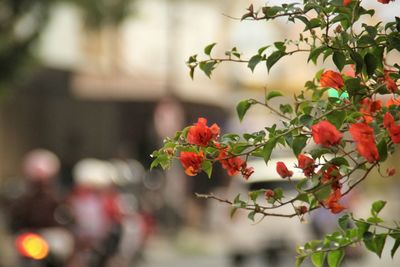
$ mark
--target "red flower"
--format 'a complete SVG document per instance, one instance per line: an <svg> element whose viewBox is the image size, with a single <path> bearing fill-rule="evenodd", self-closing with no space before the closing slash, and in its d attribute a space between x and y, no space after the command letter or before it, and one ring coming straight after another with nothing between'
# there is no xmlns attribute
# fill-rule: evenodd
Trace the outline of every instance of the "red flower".
<svg viewBox="0 0 400 267"><path fill-rule="evenodd" d="M195 176L201 169L202 162L203 162L205 158L203 153L201 150L199 153L191 152L181 152L180 155L180 160L182 165L185 170L185 173L190 176Z"/></svg>
<svg viewBox="0 0 400 267"><path fill-rule="evenodd" d="M323 184L330 182L332 182L331 186L333 190L340 189L341 187L340 180L342 177L337 166L333 165L330 165L322 174L322 178L321 180Z"/></svg>
<svg viewBox="0 0 400 267"><path fill-rule="evenodd" d="M335 214L339 213L345 209L346 209L345 207L338 203L338 202L342 196L340 189L336 189L329 197L325 202L326 207L331 210L331 212Z"/></svg>
<svg viewBox="0 0 400 267"><path fill-rule="evenodd" d="M393 116L388 112L386 112L384 116L383 126L384 124L384 126L388 131L393 142L394 143L400 143L400 126L395 124L395 121Z"/></svg>
<svg viewBox="0 0 400 267"><path fill-rule="evenodd" d="M245 180L248 180L250 176L254 173L254 169L251 167L247 167L247 163L239 157L237 156L232 156L228 155L227 150L227 148L222 148L224 149L220 149L218 159L222 166L227 172L228 175L231 176L237 175L240 172Z"/></svg>
<svg viewBox="0 0 400 267"><path fill-rule="evenodd" d="M383 121L384 127L388 129L395 125L394 117L388 112L386 112L384 116L384 120Z"/></svg>
<svg viewBox="0 0 400 267"><path fill-rule="evenodd" d="M302 169L304 174L308 177L309 177L314 173L315 165L315 161L311 158L303 154L299 154L298 157L298 168Z"/></svg>
<svg viewBox="0 0 400 267"><path fill-rule="evenodd" d="M276 170L279 175L283 178L291 177L293 175L293 171L289 171L287 167L283 162L279 161L280 162L277 162L276 166Z"/></svg>
<svg viewBox="0 0 400 267"><path fill-rule="evenodd" d="M301 215L305 214L308 210L309 209L305 206L303 205L297 208L297 210L298 214Z"/></svg>
<svg viewBox="0 0 400 267"><path fill-rule="evenodd" d="M216 140L218 137L220 133L220 129L218 125L214 124L210 127L207 126L207 120L204 118L199 118L197 123L194 124L194 126L190 127L187 138L189 143L201 146L207 146L210 141L212 140Z"/></svg>
<svg viewBox="0 0 400 267"><path fill-rule="evenodd" d="M247 167L247 166L246 162L243 167L242 165L241 173L244 179L247 180L251 177L250 176L254 173L254 168L252 167Z"/></svg>
<svg viewBox="0 0 400 267"><path fill-rule="evenodd" d="M340 73L334 71L328 70L322 74L320 79L320 83L322 87L331 87L337 89L339 89L344 86L344 82L342 77Z"/></svg>
<svg viewBox="0 0 400 267"><path fill-rule="evenodd" d="M343 6L348 6L352 1L353 0L343 0Z"/></svg>
<svg viewBox="0 0 400 267"><path fill-rule="evenodd" d="M365 98L360 102L362 106L361 105L360 112L364 115L363 117L366 123L371 123L373 120L373 115L382 108L382 104L380 100L373 101L369 98Z"/></svg>
<svg viewBox="0 0 400 267"><path fill-rule="evenodd" d="M400 106L400 98L395 98L397 99L391 98L386 102L386 107L389 107L393 105L398 106Z"/></svg>
<svg viewBox="0 0 400 267"><path fill-rule="evenodd" d="M387 4L391 1L395 1L393 0L379 0L377 1L383 4Z"/></svg>
<svg viewBox="0 0 400 267"><path fill-rule="evenodd" d="M385 70L384 72L384 76L386 87L391 93L396 93L398 90L398 86L397 86L395 81L389 76L390 71Z"/></svg>
<svg viewBox="0 0 400 267"><path fill-rule="evenodd" d="M387 168L387 170L386 171L388 176L392 176L395 175L396 171L396 169L394 168Z"/></svg>
<svg viewBox="0 0 400 267"><path fill-rule="evenodd" d="M345 67L343 71L343 74L349 77L355 78L356 77L356 73L355 66L354 64L350 64L350 65L347 66L349 67Z"/></svg>
<svg viewBox="0 0 400 267"><path fill-rule="evenodd" d="M391 139L393 143L398 144L396 143L400 143L400 126L398 125L394 125L392 126L388 129L390 136Z"/></svg>
<svg viewBox="0 0 400 267"><path fill-rule="evenodd" d="M268 199L273 198L275 194L273 190L269 189L266 189L265 192L265 197Z"/></svg>
<svg viewBox="0 0 400 267"><path fill-rule="evenodd" d="M336 127L326 120L324 120L312 126L312 131L313 139L316 144L320 144L325 147L330 147L330 146L339 144L342 138L342 134L336 129Z"/></svg>
<svg viewBox="0 0 400 267"><path fill-rule="evenodd" d="M350 126L349 131L353 138L357 144L357 149L360 155L364 157L369 163L372 163L379 160L379 156L374 137L373 130L371 127L364 123L355 123Z"/></svg>

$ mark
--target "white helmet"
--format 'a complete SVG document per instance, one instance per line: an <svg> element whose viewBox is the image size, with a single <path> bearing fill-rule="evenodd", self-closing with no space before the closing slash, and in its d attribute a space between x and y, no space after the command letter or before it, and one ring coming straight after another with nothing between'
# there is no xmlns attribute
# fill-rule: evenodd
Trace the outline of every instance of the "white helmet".
<svg viewBox="0 0 400 267"><path fill-rule="evenodd" d="M60 168L60 162L57 156L53 153L47 150L43 149L35 149L27 154L24 159L23 168L24 174L28 176L28 178L34 181L44 181L49 180L55 177L58 172Z"/></svg>
<svg viewBox="0 0 400 267"><path fill-rule="evenodd" d="M74 167L73 172L73 176L75 181L77 185L83 186L87 186L97 188L104 188L110 186L116 174L116 171L112 164L106 161L101 160L92 158L86 158L88 159L83 159L78 162Z"/></svg>

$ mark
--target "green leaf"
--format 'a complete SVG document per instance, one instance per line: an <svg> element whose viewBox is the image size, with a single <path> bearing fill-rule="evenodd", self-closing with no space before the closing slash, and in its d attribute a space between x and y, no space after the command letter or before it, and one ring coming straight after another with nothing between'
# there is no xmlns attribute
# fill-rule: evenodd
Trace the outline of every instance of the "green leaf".
<svg viewBox="0 0 400 267"><path fill-rule="evenodd" d="M265 191L262 189L258 190L257 190L249 192L249 196L252 201L255 202L256 202L257 199L259 195L263 193Z"/></svg>
<svg viewBox="0 0 400 267"><path fill-rule="evenodd" d="M266 49L270 47L271 46L265 46L258 49L258 54L261 55Z"/></svg>
<svg viewBox="0 0 400 267"><path fill-rule="evenodd" d="M340 71L342 70L346 63L346 59L345 55L341 52L337 51L336 50L333 54L332 58L334 63L339 70Z"/></svg>
<svg viewBox="0 0 400 267"><path fill-rule="evenodd" d="M254 221L254 216L255 218L256 212L255 211L251 211L248 215L248 218L253 221Z"/></svg>
<svg viewBox="0 0 400 267"><path fill-rule="evenodd" d="M291 105L289 104L281 104L280 107L279 106L281 112L285 114L288 113L290 114L293 113L293 109Z"/></svg>
<svg viewBox="0 0 400 267"><path fill-rule="evenodd" d="M267 101L271 99L276 97L283 96L283 94L281 92L277 91L270 91L266 96L265 98L266 100Z"/></svg>
<svg viewBox="0 0 400 267"><path fill-rule="evenodd" d="M237 106L236 105L236 110L240 121L242 121L246 113L251 106L252 104L253 103L249 100L244 100L240 102L239 102Z"/></svg>
<svg viewBox="0 0 400 267"><path fill-rule="evenodd" d="M263 58L259 55L253 55L255 56L251 57L248 63L248 68L250 68L253 73L256 66L257 66L262 59Z"/></svg>
<svg viewBox="0 0 400 267"><path fill-rule="evenodd" d="M379 155L379 160L380 162L384 162L387 159L388 155L388 150L386 141L383 139L378 143L377 147Z"/></svg>
<svg viewBox="0 0 400 267"><path fill-rule="evenodd" d="M296 197L296 201L297 200L304 202L309 203L309 197L307 193L302 193L304 194L300 194ZM302 186L303 183L303 186L306 181L307 183L307 180L305 179L296 184L296 188L300 190L301 190Z"/></svg>
<svg viewBox="0 0 400 267"><path fill-rule="evenodd" d="M364 56L364 60L366 67L367 74L370 76L373 75L378 65L378 61L374 55L370 53L368 53Z"/></svg>
<svg viewBox="0 0 400 267"><path fill-rule="evenodd" d="M297 256L296 259L296 265L294 266L299 267L300 267L302 263L303 263L306 258L306 256Z"/></svg>
<svg viewBox="0 0 400 267"><path fill-rule="evenodd" d="M201 165L202 170L206 173L209 178L211 178L212 170L212 168L213 166L211 161L210 161L207 160L202 162L202 167Z"/></svg>
<svg viewBox="0 0 400 267"><path fill-rule="evenodd" d="M217 43L213 43L208 45L204 48L204 53L209 56L210 55L212 50L216 44Z"/></svg>
<svg viewBox="0 0 400 267"><path fill-rule="evenodd" d="M400 239L396 239L395 243L392 249L391 250L391 257L393 258L396 252L400 245Z"/></svg>
<svg viewBox="0 0 400 267"><path fill-rule="evenodd" d="M310 115L306 114L304 115L303 115L299 118L299 122L304 125L308 127L310 127L313 123L313 121L314 117Z"/></svg>
<svg viewBox="0 0 400 267"><path fill-rule="evenodd" d="M315 159L319 158L323 155L328 153L332 153L331 152L328 148L323 148L319 147L314 149L313 149L310 151L309 152L313 159Z"/></svg>
<svg viewBox="0 0 400 267"><path fill-rule="evenodd" d="M375 201L372 205L371 212L374 216L378 214L384 207L386 205L386 201L378 200L380 201Z"/></svg>
<svg viewBox="0 0 400 267"><path fill-rule="evenodd" d="M194 79L194 72L196 67L194 66L192 67L190 67L190 71L189 74L192 80Z"/></svg>
<svg viewBox="0 0 400 267"><path fill-rule="evenodd" d="M279 200L283 198L283 194L284 192L282 188L276 188L272 191L274 191L274 199L275 199Z"/></svg>
<svg viewBox="0 0 400 267"><path fill-rule="evenodd" d="M215 65L218 64L214 61L209 61L211 62L201 62L199 63L199 67L210 79L212 71L215 69Z"/></svg>
<svg viewBox="0 0 400 267"><path fill-rule="evenodd" d="M345 80L345 82L346 88L350 96L353 96L359 93L361 85L360 84L361 80L358 78L352 78Z"/></svg>
<svg viewBox="0 0 400 267"><path fill-rule="evenodd" d="M371 223L372 224L378 224L384 222L382 219L376 216L371 216L373 217L369 217L367 220L367 222Z"/></svg>
<svg viewBox="0 0 400 267"><path fill-rule="evenodd" d="M372 233L368 232L365 234L369 233L364 239L364 243L367 249L371 251L378 255L378 257L381 257L382 253L385 243L387 235L385 234L381 234L373 235Z"/></svg>
<svg viewBox="0 0 400 267"><path fill-rule="evenodd" d="M327 117L328 121L334 125L337 129L340 129L346 117L346 111L342 110L336 110L327 115Z"/></svg>
<svg viewBox="0 0 400 267"><path fill-rule="evenodd" d="M391 32L393 33L389 34L389 38L388 39L391 46L397 50L400 51L400 37L398 33Z"/></svg>
<svg viewBox="0 0 400 267"><path fill-rule="evenodd" d="M324 262L325 258L325 254L327 253L323 252L314 252L311 256L311 260L315 267L323 267Z"/></svg>
<svg viewBox="0 0 400 267"><path fill-rule="evenodd" d="M304 30L303 31L309 30L317 27L321 26L321 22L320 19L316 18L314 18L310 20L309 21L306 26Z"/></svg>
<svg viewBox="0 0 400 267"><path fill-rule="evenodd" d="M232 207L230 211L230 218L233 218L235 214L238 209L237 207Z"/></svg>
<svg viewBox="0 0 400 267"><path fill-rule="evenodd" d="M330 267L336 267L340 266L340 264L344 257L344 253L343 250L335 250L328 253L327 261L329 266Z"/></svg>
<svg viewBox="0 0 400 267"><path fill-rule="evenodd" d="M271 154L277 143L277 139L276 138L272 138L270 139L269 139L265 145L264 145L262 153L263 153L263 158L266 164L268 164L269 160L270 160Z"/></svg>
<svg viewBox="0 0 400 267"><path fill-rule="evenodd" d="M370 226L371 225L365 222L359 221L355 222L356 225L358 230L358 237L361 238L364 236L364 235L368 230Z"/></svg>
<svg viewBox="0 0 400 267"><path fill-rule="evenodd" d="M317 60L321 53L325 51L328 47L324 45L320 46L319 46L315 48L311 51L307 61L308 63L311 59L315 65L317 61Z"/></svg>
<svg viewBox="0 0 400 267"><path fill-rule="evenodd" d="M329 162L334 165L339 166L346 165L344 166L349 166L349 164L347 160L343 157L336 157L332 159Z"/></svg>
<svg viewBox="0 0 400 267"><path fill-rule="evenodd" d="M331 188L328 186L322 186L320 189L315 192L315 196L319 201L323 201L327 199L331 193Z"/></svg>
<svg viewBox="0 0 400 267"><path fill-rule="evenodd" d="M356 68L356 74L361 73L363 67L364 61L362 57L359 53L357 53L352 50L350 50L350 56L353 61L354 61Z"/></svg>
<svg viewBox="0 0 400 267"><path fill-rule="evenodd" d="M285 52L286 48L285 43L283 42L274 42L274 45L279 51L284 52Z"/></svg>
<svg viewBox="0 0 400 267"><path fill-rule="evenodd" d="M344 230L348 229L349 227L349 221L350 223L349 218L351 217L347 214L346 214L342 216L338 219L338 223L341 229Z"/></svg>
<svg viewBox="0 0 400 267"><path fill-rule="evenodd" d="M399 33L400 31L400 18L399 17L395 17L396 23L396 28Z"/></svg>
<svg viewBox="0 0 400 267"><path fill-rule="evenodd" d="M295 137L292 144L292 149L296 157L298 156L306 145L307 140L308 140L307 136L303 135L301 135L296 137Z"/></svg>
<svg viewBox="0 0 400 267"><path fill-rule="evenodd" d="M277 62L284 56L286 55L286 53L281 51L275 51L269 56L268 57L266 62L268 71L270 71L271 67Z"/></svg>

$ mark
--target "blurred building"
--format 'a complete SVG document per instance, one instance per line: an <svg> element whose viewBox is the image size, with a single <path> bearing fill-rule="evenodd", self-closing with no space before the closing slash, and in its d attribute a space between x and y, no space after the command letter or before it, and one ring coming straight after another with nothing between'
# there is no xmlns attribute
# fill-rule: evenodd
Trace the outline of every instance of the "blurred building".
<svg viewBox="0 0 400 267"><path fill-rule="evenodd" d="M190 80L185 62L189 56L197 53L201 57L204 46L217 41L213 56L224 56L224 52L235 46L247 57L255 54L258 48L284 38L291 37L296 38L299 30L285 21L267 22L242 21L230 17L240 18L248 4L238 0L199 1L193 0L135 0L132 8L133 12L120 22L93 27L89 26L81 9L67 2L61 2L51 8L50 21L34 51L44 66L32 72L30 81L3 98L0 107L0 147L0 177L7 177L18 172L19 160L26 151L36 147L45 147L56 152L67 165L80 158L89 156L107 158L123 152L146 163L150 162L149 153L158 146L164 135L157 132L154 123L154 111L160 100L172 97L178 100L174 110L183 109L183 124L193 123L200 115L225 127L237 101L245 97L262 97L265 88L296 92L318 68L314 66L293 70L294 62L304 62L306 55L296 55L285 59L267 75L265 66L258 66L253 74L245 65L229 64L218 67L211 80L197 70L194 81ZM272 120L262 110L253 110L254 117L241 127L248 129ZM393 16L389 9L380 14L383 19ZM265 1L251 1L256 6L262 6ZM29 30L29 23L25 23L25 30ZM233 119L236 130L238 121Z"/></svg>

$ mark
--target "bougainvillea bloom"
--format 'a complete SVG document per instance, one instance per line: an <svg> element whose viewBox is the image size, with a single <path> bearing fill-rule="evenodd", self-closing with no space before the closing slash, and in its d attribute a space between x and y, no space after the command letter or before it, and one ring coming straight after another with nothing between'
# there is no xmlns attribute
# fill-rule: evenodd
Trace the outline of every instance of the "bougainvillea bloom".
<svg viewBox="0 0 400 267"><path fill-rule="evenodd" d="M373 101L369 98L365 98L360 102L361 106L360 111L363 115L363 117L366 123L371 123L373 120L373 115L382 108L382 104L380 100Z"/></svg>
<svg viewBox="0 0 400 267"><path fill-rule="evenodd" d="M333 190L340 189L342 186L340 182L340 180L342 177L338 168L334 165L330 165L326 170L322 172L322 178L321 180L324 184L329 182L331 183L331 187Z"/></svg>
<svg viewBox="0 0 400 267"><path fill-rule="evenodd" d="M229 156L225 149L220 149L220 153L218 158L223 168L227 170L227 174L230 176L233 176L239 173L245 163L246 162L239 157L237 156Z"/></svg>
<svg viewBox="0 0 400 267"><path fill-rule="evenodd" d="M204 118L199 118L197 123L196 123L189 129L187 139L190 144L193 144L201 146L207 146L210 141L212 140L216 140L218 137L220 133L220 129L219 129L218 125L214 124L210 127L207 126L207 120Z"/></svg>
<svg viewBox="0 0 400 267"><path fill-rule="evenodd" d="M244 165L242 165L241 173L244 179L247 180L251 177L250 176L254 173L254 168L252 167L247 167L247 166L246 162Z"/></svg>
<svg viewBox="0 0 400 267"><path fill-rule="evenodd" d="M378 160L379 160L379 154L376 145L373 130L371 127L364 123L356 123L351 125L350 126L349 131L357 145L357 149L359 154L365 158L370 164Z"/></svg>
<svg viewBox="0 0 400 267"><path fill-rule="evenodd" d="M339 144L342 138L342 134L338 131L336 127L326 120L324 120L312 126L312 133L313 139L316 144L319 144L325 147L328 147Z"/></svg>
<svg viewBox="0 0 400 267"><path fill-rule="evenodd" d="M312 175L314 173L315 165L315 161L311 158L303 154L299 154L298 157L298 168L302 169L304 174L308 177Z"/></svg>
<svg viewBox="0 0 400 267"><path fill-rule="evenodd" d="M205 158L203 152L196 153L194 152L181 152L180 155L180 160L186 174L190 176L195 176L201 170L201 166Z"/></svg>
<svg viewBox="0 0 400 267"><path fill-rule="evenodd" d="M377 1L383 4L387 4L391 1L395 1L393 0L379 0Z"/></svg>
<svg viewBox="0 0 400 267"><path fill-rule="evenodd" d="M301 215L305 214L308 210L309 209L305 206L303 205L297 208L297 210L298 214Z"/></svg>
<svg viewBox="0 0 400 267"><path fill-rule="evenodd" d="M348 6L352 1L353 0L343 0L343 6Z"/></svg>
<svg viewBox="0 0 400 267"><path fill-rule="evenodd" d="M293 175L293 171L288 170L287 166L282 162L280 161L278 162L277 162L276 166L276 170L279 175L283 178L291 177Z"/></svg>
<svg viewBox="0 0 400 267"><path fill-rule="evenodd" d="M269 199L273 197L274 197L275 194L273 190L269 189L266 189L265 192L265 196L268 200Z"/></svg>
<svg viewBox="0 0 400 267"><path fill-rule="evenodd" d="M394 168L387 168L387 170L386 171L388 176L394 176L396 172L396 169Z"/></svg>
<svg viewBox="0 0 400 267"><path fill-rule="evenodd" d="M333 192L325 202L324 205L325 203L326 208L330 209L331 212L335 214L342 212L346 208L340 204L338 202L342 196L340 189L338 189L334 191Z"/></svg>
<svg viewBox="0 0 400 267"><path fill-rule="evenodd" d="M248 180L250 176L254 173L254 168L250 167L247 166L247 163L238 156L230 156L227 152L227 148L223 148L221 149L220 149L218 158L217 158L221 164L222 167L226 170L228 175L231 176L237 175L240 172L245 180Z"/></svg>
<svg viewBox="0 0 400 267"><path fill-rule="evenodd" d="M385 81L386 87L391 93L394 93L398 91L398 86L397 86L395 81L390 77L389 73L390 73L389 71L385 71L384 77Z"/></svg>
<svg viewBox="0 0 400 267"><path fill-rule="evenodd" d="M340 73L331 70L327 70L322 74L320 79L320 83L322 87L329 87L337 89L339 89L344 86L344 81Z"/></svg>
<svg viewBox="0 0 400 267"><path fill-rule="evenodd" d="M388 112L386 112L384 116L384 120L383 121L384 127L388 129L395 125L394 117Z"/></svg>
<svg viewBox="0 0 400 267"><path fill-rule="evenodd" d="M388 129L390 136L391 139L393 143L397 144L400 143L400 126L398 125L394 125L392 126Z"/></svg>
<svg viewBox="0 0 400 267"><path fill-rule="evenodd" d="M386 103L386 107L389 107L393 105L396 106L400 106L400 97L398 98L390 98Z"/></svg>
<svg viewBox="0 0 400 267"><path fill-rule="evenodd" d="M388 131L390 135L392 142L398 144L396 143L400 143L400 126L398 125L396 125L394 118L389 112L386 112L384 116L383 124L384 126Z"/></svg>

